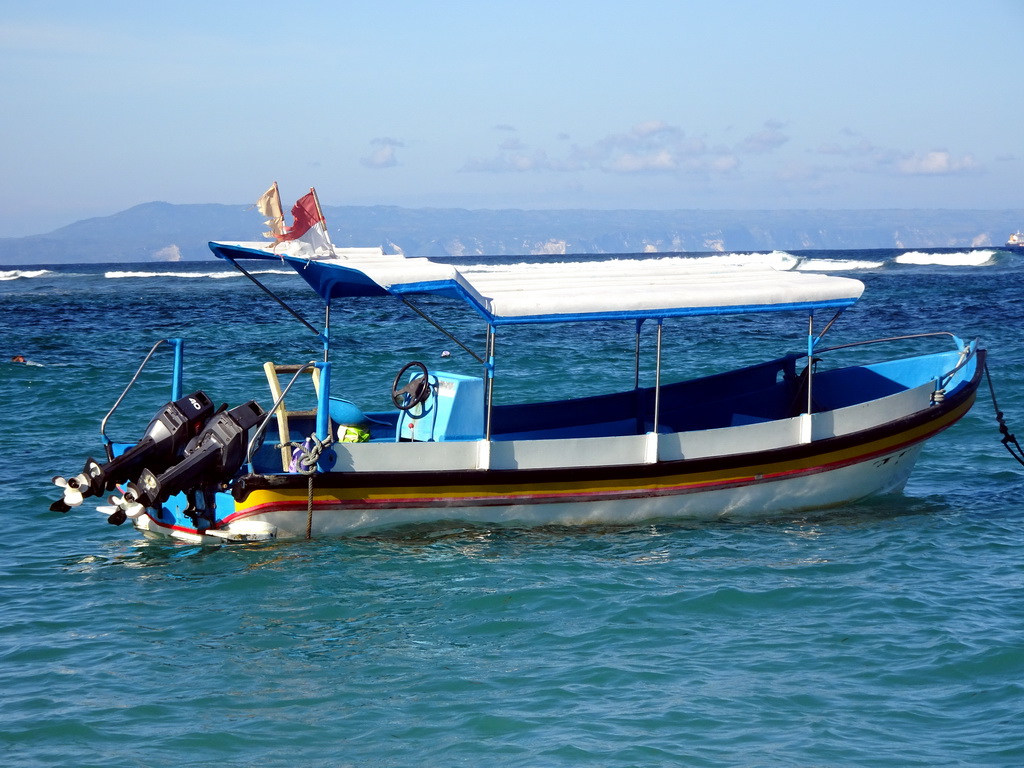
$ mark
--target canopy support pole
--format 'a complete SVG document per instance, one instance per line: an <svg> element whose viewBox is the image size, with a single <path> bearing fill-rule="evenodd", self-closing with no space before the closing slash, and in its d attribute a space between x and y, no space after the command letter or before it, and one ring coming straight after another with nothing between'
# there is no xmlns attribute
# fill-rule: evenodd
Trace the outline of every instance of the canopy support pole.
<svg viewBox="0 0 1024 768"><path fill-rule="evenodd" d="M331 310L330 299L327 299L325 306L324 330L323 334L324 340L324 361L325 363L329 362L330 338L330 326Z"/></svg>
<svg viewBox="0 0 1024 768"><path fill-rule="evenodd" d="M659 452L660 390L663 320L657 319L657 346L655 372L654 404L652 427L645 433L643 447L643 461L647 464L654 464L658 462Z"/></svg>
<svg viewBox="0 0 1024 768"><path fill-rule="evenodd" d="M478 362L486 366L487 362L478 355L470 348L428 315L405 296L400 296L403 303L469 354Z"/></svg>
<svg viewBox="0 0 1024 768"><path fill-rule="evenodd" d="M657 322L657 345L655 373L655 395L652 432L657 433L659 428L660 410L660 385L662 354L662 339L663 323L660 318Z"/></svg>
<svg viewBox="0 0 1024 768"><path fill-rule="evenodd" d="M636 327L635 334L635 353L634 360L635 364L634 389L639 389L640 369L641 332L641 329L644 322L644 319L640 319L635 322Z"/></svg>
<svg viewBox="0 0 1024 768"><path fill-rule="evenodd" d="M814 363L813 352L816 341L814 335L814 314L813 310L809 312L808 321L807 344L806 385L807 390L806 411L801 417L800 428L800 444L806 444L812 442L813 383L813 371Z"/></svg>
<svg viewBox="0 0 1024 768"><path fill-rule="evenodd" d="M326 343L326 337L286 303L272 291L264 285L234 260L227 259L232 265L252 282L261 289L281 306Z"/></svg>
<svg viewBox="0 0 1024 768"><path fill-rule="evenodd" d="M485 387L485 440L490 442L492 433L492 420L493 386L495 359L496 333L493 325L487 325L487 332L486 349L487 361L485 365L486 372Z"/></svg>
<svg viewBox="0 0 1024 768"><path fill-rule="evenodd" d="M842 315L845 310L840 308L824 327L818 335L814 337L811 346L812 350L818 344L838 318Z"/></svg>

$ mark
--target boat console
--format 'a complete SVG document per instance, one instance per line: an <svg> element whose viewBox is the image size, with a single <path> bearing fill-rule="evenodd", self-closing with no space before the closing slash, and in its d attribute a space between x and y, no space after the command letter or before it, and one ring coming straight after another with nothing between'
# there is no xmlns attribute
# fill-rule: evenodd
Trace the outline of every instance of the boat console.
<svg viewBox="0 0 1024 768"><path fill-rule="evenodd" d="M402 440L441 442L480 440L484 438L484 382L482 378L450 373L428 373L430 392L424 402L408 410L401 411L396 426L395 439Z"/></svg>

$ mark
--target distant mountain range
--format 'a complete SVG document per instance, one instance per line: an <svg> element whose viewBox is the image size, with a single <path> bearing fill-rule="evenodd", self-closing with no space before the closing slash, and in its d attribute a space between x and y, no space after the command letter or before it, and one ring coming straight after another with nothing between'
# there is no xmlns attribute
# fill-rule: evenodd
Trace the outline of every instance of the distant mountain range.
<svg viewBox="0 0 1024 768"><path fill-rule="evenodd" d="M414 209L387 206L353 207L324 207L332 240L339 246L382 246L388 251L428 257L444 256L605 253L902 248L941 248L1001 246L1009 234L1024 226L1024 210L783 210L779 211L697 210L504 210ZM192 260L209 258L208 240L261 240L262 217L252 207L215 204L172 204L151 201L110 216L79 221L44 235L0 239L0 263L11 265Z"/></svg>

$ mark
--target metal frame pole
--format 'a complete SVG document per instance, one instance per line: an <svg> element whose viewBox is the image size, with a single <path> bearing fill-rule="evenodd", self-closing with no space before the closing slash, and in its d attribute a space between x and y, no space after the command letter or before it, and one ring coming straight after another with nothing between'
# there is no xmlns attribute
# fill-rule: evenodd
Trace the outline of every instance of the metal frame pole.
<svg viewBox="0 0 1024 768"><path fill-rule="evenodd" d="M663 324L661 318L657 322L657 346L655 376L655 394L653 424L652 431L658 433L660 413L660 383L662 352L662 338Z"/></svg>

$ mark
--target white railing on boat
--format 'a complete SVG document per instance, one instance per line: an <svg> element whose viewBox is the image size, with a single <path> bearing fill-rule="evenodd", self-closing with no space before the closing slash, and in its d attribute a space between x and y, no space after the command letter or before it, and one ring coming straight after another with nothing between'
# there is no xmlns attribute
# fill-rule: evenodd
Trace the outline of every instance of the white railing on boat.
<svg viewBox="0 0 1024 768"><path fill-rule="evenodd" d="M976 338L966 343L962 338L951 332L945 331L937 331L867 340L842 344L815 350L814 354L822 354L834 351L869 345L933 337L950 337L954 342L954 346L960 351L960 356L956 365L948 371L936 377L936 390L944 389L949 382L974 356L980 340Z"/></svg>
<svg viewBox="0 0 1024 768"><path fill-rule="evenodd" d="M171 344L174 349L171 401L176 401L182 397L183 357L183 339L178 338L174 339L160 339L154 344L121 394L101 421L100 430L108 460L113 460L112 442L106 434L106 428L108 421L121 404L128 393L135 384L143 370L148 364L159 347L165 344Z"/></svg>

